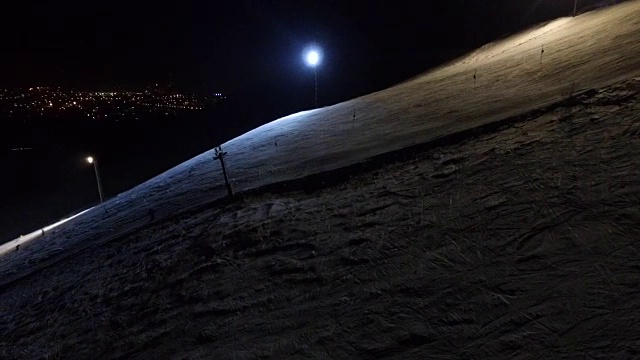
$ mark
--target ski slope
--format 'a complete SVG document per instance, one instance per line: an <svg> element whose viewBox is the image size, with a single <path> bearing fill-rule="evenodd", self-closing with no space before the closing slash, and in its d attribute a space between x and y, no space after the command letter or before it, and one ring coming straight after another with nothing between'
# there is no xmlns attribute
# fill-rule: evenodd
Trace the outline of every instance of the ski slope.
<svg viewBox="0 0 640 360"><path fill-rule="evenodd" d="M341 168L377 155L438 139L444 136L506 118L559 101L580 90L602 87L640 74L640 1L633 1L572 18L562 18L488 45L458 60L388 89L328 107L298 113L276 120L225 143L227 169L236 191L244 191L268 184ZM219 162L212 159L215 153L211 150L185 162L154 178L59 226L42 238L0 258L0 276L8 282L40 266L44 266L76 252L189 208L207 203L225 196L226 191Z"/></svg>

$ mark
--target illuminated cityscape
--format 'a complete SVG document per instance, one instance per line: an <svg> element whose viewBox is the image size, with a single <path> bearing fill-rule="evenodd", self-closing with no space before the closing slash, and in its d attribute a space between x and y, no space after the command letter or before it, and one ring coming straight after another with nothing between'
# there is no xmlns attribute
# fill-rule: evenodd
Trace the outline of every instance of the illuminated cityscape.
<svg viewBox="0 0 640 360"><path fill-rule="evenodd" d="M80 116L92 119L106 119L110 118L116 121L123 119L135 119L141 116L157 115L162 116L175 115L182 112L192 112L204 110L225 97L221 94L217 93L207 97L190 94L181 94L174 91L160 90L157 86L142 92L122 91L79 91L55 87L35 87L15 89L0 89L0 115L4 118L17 118L22 119L36 116L57 117Z"/></svg>

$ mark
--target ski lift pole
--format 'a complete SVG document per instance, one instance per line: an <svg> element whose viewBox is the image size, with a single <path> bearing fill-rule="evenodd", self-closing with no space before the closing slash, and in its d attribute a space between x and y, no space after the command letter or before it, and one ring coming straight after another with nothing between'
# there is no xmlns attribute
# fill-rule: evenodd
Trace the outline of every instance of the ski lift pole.
<svg viewBox="0 0 640 360"><path fill-rule="evenodd" d="M215 150L215 154L214 159L220 161L226 186L228 191L228 195L229 197L233 197L233 190L230 182L229 181L228 177L224 160L224 158L227 154L227 152L223 151L220 145Z"/></svg>

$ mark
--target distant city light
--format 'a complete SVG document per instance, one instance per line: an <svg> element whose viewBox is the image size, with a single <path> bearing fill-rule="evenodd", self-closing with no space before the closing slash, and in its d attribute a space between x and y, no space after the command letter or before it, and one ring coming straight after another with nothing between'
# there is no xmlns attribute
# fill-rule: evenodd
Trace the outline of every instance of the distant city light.
<svg viewBox="0 0 640 360"><path fill-rule="evenodd" d="M115 119L136 118L142 114L152 114L164 116L177 114L181 111L202 110L206 109L213 97L200 96L192 94L182 94L146 91L142 92L127 92L102 91L86 92L60 88L32 87L17 90L0 89L0 118L3 113L10 117L15 116L13 110L18 114L31 112L35 115L61 114L61 113L80 110L81 115L96 119L101 118ZM216 98L223 98L222 93L216 93Z"/></svg>

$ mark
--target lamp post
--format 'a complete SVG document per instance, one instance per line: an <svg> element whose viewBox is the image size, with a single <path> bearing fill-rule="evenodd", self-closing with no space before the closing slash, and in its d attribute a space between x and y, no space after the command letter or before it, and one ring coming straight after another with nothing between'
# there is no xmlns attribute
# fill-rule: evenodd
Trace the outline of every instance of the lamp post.
<svg viewBox="0 0 640 360"><path fill-rule="evenodd" d="M89 164L93 164L95 172L98 189L100 199L100 203L104 202L103 201L103 193L101 181L98 168L97 161L97 160L90 156L86 158L86 159Z"/></svg>
<svg viewBox="0 0 640 360"><path fill-rule="evenodd" d="M311 49L306 52L305 58L307 65L313 68L314 70L315 97L315 107L318 108L318 94L317 71L317 67L321 60L321 55L319 49Z"/></svg>
<svg viewBox="0 0 640 360"><path fill-rule="evenodd" d="M574 0L574 4L573 17L575 17L577 12L577 6L578 0Z"/></svg>

